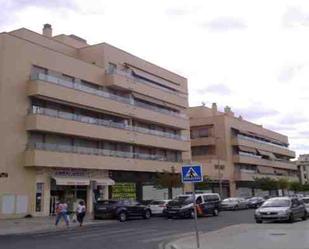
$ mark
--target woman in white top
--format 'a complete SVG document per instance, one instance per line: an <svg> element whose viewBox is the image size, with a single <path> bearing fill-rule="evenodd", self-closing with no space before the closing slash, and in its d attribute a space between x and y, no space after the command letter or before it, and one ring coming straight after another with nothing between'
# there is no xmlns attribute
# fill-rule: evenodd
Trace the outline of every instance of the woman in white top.
<svg viewBox="0 0 309 249"><path fill-rule="evenodd" d="M86 211L86 209L84 201L80 201L77 207L76 211L77 221L79 222L80 226L82 226L84 217L85 217Z"/></svg>

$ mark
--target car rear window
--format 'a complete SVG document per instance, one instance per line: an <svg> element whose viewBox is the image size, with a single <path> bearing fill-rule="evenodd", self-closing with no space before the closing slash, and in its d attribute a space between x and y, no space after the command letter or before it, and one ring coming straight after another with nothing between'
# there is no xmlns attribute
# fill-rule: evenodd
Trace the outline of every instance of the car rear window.
<svg viewBox="0 0 309 249"><path fill-rule="evenodd" d="M153 201L149 204L152 205L158 205L165 204L165 202L163 201Z"/></svg>
<svg viewBox="0 0 309 249"><path fill-rule="evenodd" d="M309 204L309 198L305 198L307 199L303 199L303 202L307 204Z"/></svg>

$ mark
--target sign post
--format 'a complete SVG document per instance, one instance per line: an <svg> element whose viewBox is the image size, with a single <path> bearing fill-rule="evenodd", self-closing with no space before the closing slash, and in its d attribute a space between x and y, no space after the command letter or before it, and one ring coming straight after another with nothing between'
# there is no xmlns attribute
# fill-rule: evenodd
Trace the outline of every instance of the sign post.
<svg viewBox="0 0 309 249"><path fill-rule="evenodd" d="M200 248L199 233L197 223L197 211L196 204L195 187L195 183L197 182L201 182L203 181L203 177L202 172L201 165L186 165L182 166L182 182L185 183L191 183L192 185L193 197L194 219L196 238L197 248Z"/></svg>

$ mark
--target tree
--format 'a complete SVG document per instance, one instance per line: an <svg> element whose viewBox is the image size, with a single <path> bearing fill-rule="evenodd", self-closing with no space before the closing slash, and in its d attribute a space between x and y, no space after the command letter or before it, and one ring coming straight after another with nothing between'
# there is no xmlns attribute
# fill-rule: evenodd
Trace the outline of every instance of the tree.
<svg viewBox="0 0 309 249"><path fill-rule="evenodd" d="M206 189L210 187L210 182L212 181L210 177L208 175L204 175L203 178L203 182L200 182L196 183L195 187L197 188L195 189Z"/></svg>
<svg viewBox="0 0 309 249"><path fill-rule="evenodd" d="M258 187L265 191L269 191L278 189L278 185L276 180L273 179L268 177L266 177L256 178L258 177L254 178L257 188Z"/></svg>
<svg viewBox="0 0 309 249"><path fill-rule="evenodd" d="M284 189L285 190L286 188L287 190L289 186L289 182L288 179L284 178L281 178L277 180L277 187L282 190L283 196L285 195Z"/></svg>
<svg viewBox="0 0 309 249"><path fill-rule="evenodd" d="M157 172L155 179L155 188L160 189L167 188L168 190L168 199L172 199L173 198L172 189L177 187L181 187L182 185L181 178L179 173L176 173L176 171L174 167L171 167L171 171L163 170L163 172Z"/></svg>
<svg viewBox="0 0 309 249"><path fill-rule="evenodd" d="M295 192L296 193L303 190L303 186L300 182L296 181L292 181L294 182L290 182L289 187L289 189Z"/></svg>

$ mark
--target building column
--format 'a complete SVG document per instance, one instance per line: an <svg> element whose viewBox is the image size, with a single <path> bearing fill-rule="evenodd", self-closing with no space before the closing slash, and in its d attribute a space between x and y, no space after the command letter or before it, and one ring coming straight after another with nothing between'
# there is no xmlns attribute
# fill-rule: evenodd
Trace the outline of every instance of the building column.
<svg viewBox="0 0 309 249"><path fill-rule="evenodd" d="M230 181L229 185L230 191L230 197L235 197L236 195L236 182L234 181Z"/></svg>
<svg viewBox="0 0 309 249"><path fill-rule="evenodd" d="M93 204L94 200L93 195L93 181L92 183L91 181L89 186L87 186L87 205L86 210L87 208L87 213L91 214L92 212L93 214Z"/></svg>

